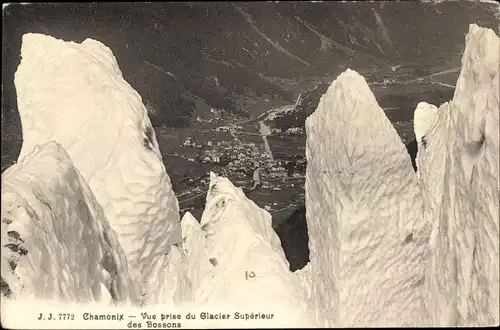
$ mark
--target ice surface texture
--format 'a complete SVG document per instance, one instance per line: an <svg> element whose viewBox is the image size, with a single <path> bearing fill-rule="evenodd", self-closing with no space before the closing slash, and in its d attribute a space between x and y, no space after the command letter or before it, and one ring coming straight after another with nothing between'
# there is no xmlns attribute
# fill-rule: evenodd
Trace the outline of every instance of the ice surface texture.
<svg viewBox="0 0 500 330"><path fill-rule="evenodd" d="M309 233L311 298L318 317L327 326L349 327L358 326L424 326L429 323L424 301L424 288L425 262L428 255L428 237L430 228L423 220L423 204L415 173L405 147L383 110L379 106L365 79L353 70L347 70L334 81L321 99L317 109L306 121L307 140L306 213Z"/></svg>
<svg viewBox="0 0 500 330"><path fill-rule="evenodd" d="M290 327L306 321L307 301L305 292L297 278L291 273L278 237L272 228L271 215L246 197L241 188L237 188L227 179L211 173L209 189L206 201L206 206L200 224L189 214L185 215L182 221L182 227L184 239L183 247L187 256L187 272L192 288L192 301L197 305L228 306L246 309L252 307L279 310L287 315Z"/></svg>
<svg viewBox="0 0 500 330"><path fill-rule="evenodd" d="M419 143L419 150L417 158L419 181L425 196L426 219L433 224L431 245L432 253L428 276L428 283L431 296L429 309L431 313L433 326L483 326L499 324L499 186L499 126L499 39L494 31L471 24L466 39L466 46L462 60L462 67L453 99L437 109L437 118L433 119L428 131Z"/></svg>
<svg viewBox="0 0 500 330"><path fill-rule="evenodd" d="M36 298L72 302L134 302L137 292L130 281L125 255L118 242L116 234L110 227L104 215L103 210L61 146L52 141L40 147L38 147L19 162L8 169L2 175L2 185L1 236L2 256L1 261L2 293L11 298Z"/></svg>
<svg viewBox="0 0 500 330"><path fill-rule="evenodd" d="M362 77L350 69L342 73L332 84L321 100L317 110L306 120L307 146L306 208L310 240L311 262L297 274L307 288L313 311L324 326L477 326L498 325L499 321L499 110L499 37L492 31L472 24L467 36L461 71L453 99L439 107L424 103L418 104L415 114L415 131L419 148L417 160L418 172L412 174L408 157L400 140Z"/></svg>
<svg viewBox="0 0 500 330"><path fill-rule="evenodd" d="M41 34L24 34L21 52L22 59L15 76L15 82L23 134L23 144L20 154L20 159L33 150L34 146L53 140L62 145L102 206L106 217L113 229L117 232L119 241L125 251L128 262L138 281L145 282L158 281L148 278L158 264L164 264L171 245L181 241L178 203L171 188L171 183L165 169L152 126L140 96L123 78L117 62L110 49L98 41L87 39L80 44L61 40ZM155 289L150 287L143 289L145 293Z"/></svg>

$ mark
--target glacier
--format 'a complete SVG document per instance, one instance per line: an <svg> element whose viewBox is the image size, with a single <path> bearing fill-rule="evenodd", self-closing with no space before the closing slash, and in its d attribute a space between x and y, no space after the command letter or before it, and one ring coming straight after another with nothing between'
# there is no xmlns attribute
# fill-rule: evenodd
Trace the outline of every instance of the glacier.
<svg viewBox="0 0 500 330"><path fill-rule="evenodd" d="M317 109L306 121L307 142L306 147L307 164L305 189L307 226L309 231L310 263L312 299L319 317L326 315L324 326L334 327L399 326L424 326L428 324L428 314L425 308L424 278L430 228L422 216L423 204L415 173L405 147L383 110L378 104L365 79L354 71L348 69L333 82L321 99Z"/></svg>
<svg viewBox="0 0 500 330"><path fill-rule="evenodd" d="M437 108L427 105L427 113L436 113L426 117L415 112L415 126L427 127L420 132L419 149L417 156L419 183L425 196L425 218L432 224L431 253L427 279L431 296L429 308L433 324L437 326L481 326L499 324L499 264L499 198L500 180L499 153L500 143L499 126L499 57L500 41L494 31L471 24L467 36L461 69L453 99Z"/></svg>
<svg viewBox="0 0 500 330"><path fill-rule="evenodd" d="M178 202L171 188L171 183L162 160L155 134L140 95L124 80L115 58L110 49L98 41L86 38L81 44L61 40L45 35L29 33L23 36L21 51L21 62L15 74L15 83L22 129L23 143L19 156L20 160L36 146L54 140L64 148L103 208L107 220L118 235L118 239L125 252L130 267L136 280L144 284L142 289L145 302L149 293L156 288L148 286L153 265L166 264L166 257L171 245L181 240Z"/></svg>
<svg viewBox="0 0 500 330"><path fill-rule="evenodd" d="M116 233L111 229L101 206L63 148L53 141L37 147L16 164L6 170L2 175L2 207L1 238L2 252L1 265L2 294L12 299L26 299L33 298L62 301L123 303L135 303L137 296L137 288L131 280L124 251L119 245Z"/></svg>
<svg viewBox="0 0 500 330"><path fill-rule="evenodd" d="M236 310L256 310L277 311L288 315L279 321L279 326L313 325L312 321L308 319L306 293L295 275L289 271L289 266L277 235L272 228L272 221L270 213L259 207L252 201L247 198L241 188L237 188L226 178L210 172L210 182L206 200L206 205L200 223L190 213L186 213L182 220L183 242L182 246L186 256L185 266L186 277L190 284L189 303L199 306L229 306Z"/></svg>
<svg viewBox="0 0 500 330"><path fill-rule="evenodd" d="M362 77L352 70L347 70L336 79L322 98L317 109L306 121L307 143L306 212L310 244L310 263L297 274L308 288L312 309L323 326L485 326L499 324L499 103L498 73L499 69L499 39L494 31L471 24L467 36L461 71L453 99L439 107L422 102L418 104L414 114L414 130L418 142L417 173L410 171L410 161L399 138Z"/></svg>
<svg viewBox="0 0 500 330"><path fill-rule="evenodd" d="M131 313L180 310L199 313L246 312L256 316L250 320L199 319L181 322L187 327L275 327L482 326L499 324L499 75L499 39L495 32L471 24L467 35L462 67L453 99L439 106L421 102L414 111L414 127L418 148L416 173L403 143L362 76L349 68L333 81L313 114L306 120L306 214L309 237L310 262L301 269L291 273L280 241L272 227L271 215L253 202L228 179L211 172L205 207L200 222L187 212L182 219L148 114L139 94L124 79L112 51L100 42L89 38L78 44L39 34L24 34L22 45L22 59L15 76L24 143L17 163L2 173L2 297L10 302L2 305L2 321L26 321L26 317L9 317L26 309L13 303L37 299L41 308L52 300L63 304L78 303L98 311L119 307ZM274 313L273 322L257 317L259 313ZM124 326L118 323L107 323L93 328ZM58 322L58 326L69 327L76 324Z"/></svg>

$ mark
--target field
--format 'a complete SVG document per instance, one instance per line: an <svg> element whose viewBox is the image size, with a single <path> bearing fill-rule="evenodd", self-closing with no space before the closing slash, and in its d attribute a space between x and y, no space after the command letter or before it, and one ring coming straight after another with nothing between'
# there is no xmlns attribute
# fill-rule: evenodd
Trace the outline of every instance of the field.
<svg viewBox="0 0 500 330"><path fill-rule="evenodd" d="M280 158L284 159L294 155L295 154L301 154L305 155L306 136L286 136L282 137L276 136L268 136L268 141L271 149L276 159Z"/></svg>
<svg viewBox="0 0 500 330"><path fill-rule="evenodd" d="M273 226L276 226L284 222L300 205L304 203L304 178L287 178L286 182L271 182L271 188L261 188L253 192L247 193L247 197L254 201L259 207L264 208L267 206L271 208L269 211L272 215L273 221Z"/></svg>
<svg viewBox="0 0 500 330"><path fill-rule="evenodd" d="M256 134L257 133L252 134L238 133L234 134L244 143L253 143L258 148L264 147L263 144L263 140L261 136Z"/></svg>

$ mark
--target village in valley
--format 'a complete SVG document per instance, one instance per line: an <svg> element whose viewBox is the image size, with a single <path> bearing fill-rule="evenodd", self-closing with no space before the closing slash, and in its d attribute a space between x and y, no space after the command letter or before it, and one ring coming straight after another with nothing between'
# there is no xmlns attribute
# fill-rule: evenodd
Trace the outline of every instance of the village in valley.
<svg viewBox="0 0 500 330"><path fill-rule="evenodd" d="M170 176L180 204L181 212L191 211L195 216L200 216L199 211L203 209L209 181L209 170L227 177L238 187L242 188L245 193L260 206L273 214L273 220L280 221L275 212L285 211L283 217L298 206L303 199L303 187L306 167L305 150L297 145L305 145L305 138L302 129L294 129L283 132L277 129L267 127L264 122L256 119L240 118L219 109L212 108L209 113L202 118L198 116L194 127L169 132L169 128L158 128L157 133L158 140L175 136L176 146L170 142L168 150L162 149L167 167L171 165ZM274 198L270 201L269 194L284 196L281 198ZM304 139L302 144L296 143L296 139ZM287 144L286 138L295 139Z"/></svg>

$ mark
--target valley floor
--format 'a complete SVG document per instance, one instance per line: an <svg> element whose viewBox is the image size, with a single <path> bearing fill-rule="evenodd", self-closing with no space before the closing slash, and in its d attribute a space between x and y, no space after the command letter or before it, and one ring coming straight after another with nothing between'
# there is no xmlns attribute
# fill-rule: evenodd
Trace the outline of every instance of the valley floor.
<svg viewBox="0 0 500 330"><path fill-rule="evenodd" d="M286 221L291 214L304 204L304 179L306 166L305 151L305 136L301 134L287 135L268 131L275 127L264 125L265 136L262 127L264 117L271 118L294 109L294 104L287 105L273 105L267 110L253 111L254 115L250 118L225 118L223 113L211 112L201 117L189 128L178 128L156 127L156 134L167 170L170 177L181 208L181 217L187 210L199 219L204 208L209 179L208 175L209 171L226 176L238 186L243 188L254 202L272 214L274 226ZM364 72L377 98L405 144L409 143L414 137L413 128L413 112L418 102L423 101L435 104L439 104L451 98L454 90L448 86L448 82L456 78L458 73L456 69L436 68L426 76L415 76L412 70L405 69ZM22 142L19 125L10 124L2 129L2 171L16 161ZM254 184L253 173L258 166L261 182L257 189L250 191ZM264 108L274 102L268 102L257 106ZM322 83L325 78L318 78L318 83Z"/></svg>

